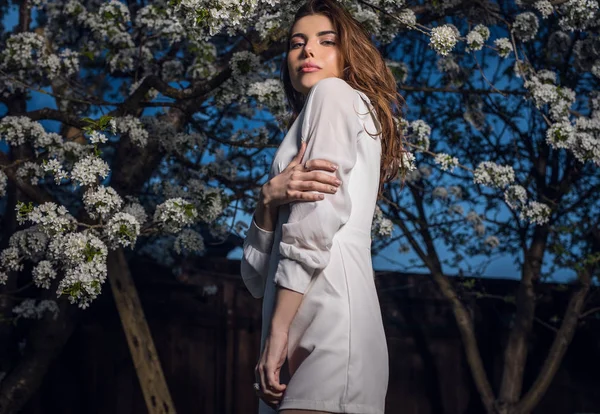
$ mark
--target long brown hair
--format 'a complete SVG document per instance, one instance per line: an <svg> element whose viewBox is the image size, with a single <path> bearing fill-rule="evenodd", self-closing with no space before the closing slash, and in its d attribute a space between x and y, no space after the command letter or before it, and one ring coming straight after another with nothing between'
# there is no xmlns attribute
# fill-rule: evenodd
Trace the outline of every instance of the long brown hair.
<svg viewBox="0 0 600 414"><path fill-rule="evenodd" d="M286 53L281 68L281 76L287 100L293 110L288 126L288 130L304 106L305 96L293 88L287 65L287 57L289 52L291 31L296 21L303 17L317 14L326 16L330 19L340 39L339 45L341 54L343 72L342 79L355 89L365 93L373 105L381 125L381 141L382 147L380 180L378 196L382 196L383 184L394 179L400 170L403 178L405 170L402 158L404 147L404 137L401 125L396 126L393 112L395 108L401 114L400 102L404 105L405 101L397 91L395 79L380 53L370 40L368 33L361 24L335 0L308 0L296 13L288 31L286 41Z"/></svg>

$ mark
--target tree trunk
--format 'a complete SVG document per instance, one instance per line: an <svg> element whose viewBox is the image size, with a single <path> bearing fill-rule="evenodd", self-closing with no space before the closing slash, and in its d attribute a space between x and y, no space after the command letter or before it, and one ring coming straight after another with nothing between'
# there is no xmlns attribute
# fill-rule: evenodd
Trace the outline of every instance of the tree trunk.
<svg viewBox="0 0 600 414"><path fill-rule="evenodd" d="M499 395L499 403L503 406L513 406L519 401L522 392L523 376L528 354L528 344L535 316L536 302L534 284L539 277L541 266L546 245L546 241L548 232L546 228L537 228L534 234L531 248L525 254L522 276L516 298L516 310L513 327L510 332L507 345L505 349L501 385Z"/></svg>
<svg viewBox="0 0 600 414"><path fill-rule="evenodd" d="M71 335L78 321L82 311L77 307L71 304L65 298L56 301L59 305L60 313L55 321L53 315L47 312L41 320L36 323L28 337L23 357L10 373L0 384L0 414L18 414L40 386L49 367L62 350L65 344ZM48 300L56 290L58 282L47 292Z"/></svg>
<svg viewBox="0 0 600 414"><path fill-rule="evenodd" d="M148 410L149 414L172 414L176 413L167 385L141 304L122 249L110 251L108 257L108 276L123 327Z"/></svg>

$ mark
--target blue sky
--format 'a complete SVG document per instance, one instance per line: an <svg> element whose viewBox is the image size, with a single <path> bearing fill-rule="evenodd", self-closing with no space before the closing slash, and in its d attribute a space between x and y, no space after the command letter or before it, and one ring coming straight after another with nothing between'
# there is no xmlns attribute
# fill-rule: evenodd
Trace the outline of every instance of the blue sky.
<svg viewBox="0 0 600 414"><path fill-rule="evenodd" d="M404 254L398 253L398 244L392 244L377 255L373 257L373 265L376 270L383 270L400 271L404 270L403 263L407 263L410 258L417 258L413 253ZM514 258L506 256L497 258L491 262L486 271L483 275L473 275L477 276L501 278L518 279L520 275L520 270L515 264ZM28 110L32 110L44 107L55 107L53 99L46 95L38 93L33 93L31 101L28 104ZM16 7L13 7L10 13L5 16L4 20L5 28L10 29L17 21L17 12ZM554 281L565 281L571 279L573 275L571 272L564 271L558 274L554 275ZM241 256L241 249L237 248L231 252L228 257L234 259L239 259ZM44 123L45 127L54 131L56 126L51 123ZM439 251L442 260L449 254L441 248ZM249 223L250 215L245 215L237 219L244 219ZM0 150L6 150L6 145L0 142ZM469 262L476 263L482 259L472 258ZM4 112L4 108L0 108L0 117ZM413 120L408 113L407 119ZM395 228L395 232L400 231ZM498 217L499 220L504 217Z"/></svg>

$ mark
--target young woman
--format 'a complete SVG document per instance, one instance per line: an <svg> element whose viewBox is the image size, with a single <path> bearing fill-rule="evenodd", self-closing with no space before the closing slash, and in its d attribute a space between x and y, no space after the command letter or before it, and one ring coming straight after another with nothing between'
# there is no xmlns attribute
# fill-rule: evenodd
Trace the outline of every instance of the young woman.
<svg viewBox="0 0 600 414"><path fill-rule="evenodd" d="M283 84L294 115L288 132L277 151L244 244L241 272L245 285L255 298L263 297L261 355L255 371L260 414L279 412L287 414L307 413L383 413L388 381L388 353L371 262L371 226L376 202L383 183L395 177L401 162L402 136L394 123L392 108L398 108L398 96L393 75L359 23L334 0L309 0L296 13L287 41L287 58L282 68Z"/></svg>

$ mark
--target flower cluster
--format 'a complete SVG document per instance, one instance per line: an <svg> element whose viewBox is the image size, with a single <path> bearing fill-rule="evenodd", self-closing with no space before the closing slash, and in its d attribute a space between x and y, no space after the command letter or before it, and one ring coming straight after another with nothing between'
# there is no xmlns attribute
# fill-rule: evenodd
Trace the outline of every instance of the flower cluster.
<svg viewBox="0 0 600 414"><path fill-rule="evenodd" d="M8 178L7 176L1 168L0 171L0 198L4 196L6 194L6 190L7 186Z"/></svg>
<svg viewBox="0 0 600 414"><path fill-rule="evenodd" d="M109 171L109 167L107 163L99 157L92 155L88 155L75 163L71 172L71 178L81 186L91 186L97 184L99 178L105 179L108 175Z"/></svg>
<svg viewBox="0 0 600 414"><path fill-rule="evenodd" d="M57 275L57 273L53 266L51 262L47 260L42 260L33 268L32 273L34 284L38 287L47 289L50 288L50 285Z"/></svg>
<svg viewBox="0 0 600 414"><path fill-rule="evenodd" d="M203 253L205 250L204 240L201 234L194 230L190 229L184 229L179 233L174 242L174 250L179 254L183 254L187 252L198 253Z"/></svg>
<svg viewBox="0 0 600 414"><path fill-rule="evenodd" d="M140 147L146 146L148 140L149 134L144 128L139 118L134 117L130 115L126 115L128 116L116 118L116 128L117 132L123 134L127 134L133 143Z"/></svg>
<svg viewBox="0 0 600 414"><path fill-rule="evenodd" d="M376 204L375 208L371 231L374 235L385 237L391 237L393 229L393 223L390 219L383 217L383 212L380 207Z"/></svg>
<svg viewBox="0 0 600 414"><path fill-rule="evenodd" d="M39 226L39 229L50 236L63 233L74 229L76 225L76 220L67 210L64 206L56 204L52 202L47 202L35 207L28 206L23 203L18 203L16 207L17 213L17 219L20 225L27 221L29 221Z"/></svg>
<svg viewBox="0 0 600 414"><path fill-rule="evenodd" d="M515 20L512 26L512 30L515 36L524 42L526 42L534 39L539 29L539 23L537 18L535 14L531 12L525 12L516 16Z"/></svg>
<svg viewBox="0 0 600 414"><path fill-rule="evenodd" d="M123 201L121 198L112 187L99 186L90 188L83 194L83 202L87 212L92 219L100 218L105 219L116 211L122 207Z"/></svg>
<svg viewBox="0 0 600 414"><path fill-rule="evenodd" d="M19 253L23 258L36 262L40 260L44 255L47 247L49 236L36 226L32 226L23 230L19 230L12 235L9 240L9 246L18 249Z"/></svg>
<svg viewBox="0 0 600 414"><path fill-rule="evenodd" d="M153 220L166 232L176 233L186 226L194 223L198 217L198 213L193 204L181 198L172 198L157 206Z"/></svg>
<svg viewBox="0 0 600 414"><path fill-rule="evenodd" d="M534 3L535 10L536 8L540 13L544 19L548 18L552 14L554 10L552 4L549 0L539 0Z"/></svg>
<svg viewBox="0 0 600 414"><path fill-rule="evenodd" d="M474 172L474 176L473 181L478 184L501 188L505 187L513 182L515 178L513 168L510 166L501 166L489 161L485 161L480 163Z"/></svg>
<svg viewBox="0 0 600 414"><path fill-rule="evenodd" d="M561 5L560 9L562 16L559 20L559 24L562 29L568 31L580 31L584 30L590 25L598 22L599 12L598 14L599 5L597 0L568 0Z"/></svg>
<svg viewBox="0 0 600 414"><path fill-rule="evenodd" d="M109 245L114 248L121 246L125 247L130 246L133 248L140 233L140 222L132 215L125 212L119 212L112 217L108 222L105 228L105 233L109 241Z"/></svg>
<svg viewBox="0 0 600 414"><path fill-rule="evenodd" d="M513 48L512 44L508 38L499 38L494 41L494 45L498 48L498 53L500 57L505 58L509 56L510 52L512 52Z"/></svg>
<svg viewBox="0 0 600 414"><path fill-rule="evenodd" d="M15 316L15 322L19 319L23 318L26 319L41 319L47 311L52 313L54 321L57 319L59 312L58 304L52 300L40 300L36 306L36 300L28 298L23 300L20 304L14 307L12 311Z"/></svg>
<svg viewBox="0 0 600 414"><path fill-rule="evenodd" d="M59 284L57 291L58 296L68 294L70 303L77 303L80 308L87 308L100 292L101 286L106 280L107 273L106 260L108 251L106 245L95 235L91 232L78 232L76 233L69 233L63 236L54 237L49 244L49 254L54 261L62 265L66 274Z"/></svg>
<svg viewBox="0 0 600 414"><path fill-rule="evenodd" d="M490 30L485 26L481 24L477 24L466 36L467 48L469 50L481 50L484 44L489 38L490 34Z"/></svg>
<svg viewBox="0 0 600 414"><path fill-rule="evenodd" d="M436 51L439 55L445 56L449 54L452 50L458 41L458 37L459 35L455 27L450 25L443 25L436 27L432 28L431 32L430 43L430 47Z"/></svg>
<svg viewBox="0 0 600 414"><path fill-rule="evenodd" d="M455 167L459 165L459 160L457 158L445 153L437 153L434 159L434 163L438 164L443 171L448 171L452 172Z"/></svg>
<svg viewBox="0 0 600 414"><path fill-rule="evenodd" d="M0 121L0 138L5 140L10 146L20 146L31 140L32 141L39 137L46 135L46 133L42 125L37 122L33 121L29 118L24 116L5 116Z"/></svg>
<svg viewBox="0 0 600 414"><path fill-rule="evenodd" d="M417 152L428 151L430 144L430 140L431 128L425 121L421 120L415 120L410 123L410 127L412 131L412 138L411 140L416 147L415 151Z"/></svg>

